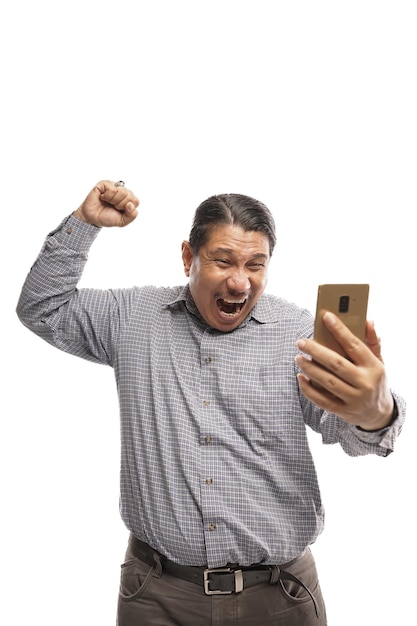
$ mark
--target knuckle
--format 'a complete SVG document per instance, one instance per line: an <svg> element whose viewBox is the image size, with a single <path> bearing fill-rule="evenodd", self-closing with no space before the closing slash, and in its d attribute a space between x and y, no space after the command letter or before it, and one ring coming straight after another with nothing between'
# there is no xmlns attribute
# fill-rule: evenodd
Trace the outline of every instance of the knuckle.
<svg viewBox="0 0 417 626"><path fill-rule="evenodd" d="M349 356L353 356L359 353L363 348L363 343L358 337L354 336L353 336L350 340L348 345L345 347L346 351Z"/></svg>
<svg viewBox="0 0 417 626"><path fill-rule="evenodd" d="M337 374L344 370L346 367L346 360L343 356L338 355L334 357L333 357L330 364L330 368L333 372Z"/></svg>

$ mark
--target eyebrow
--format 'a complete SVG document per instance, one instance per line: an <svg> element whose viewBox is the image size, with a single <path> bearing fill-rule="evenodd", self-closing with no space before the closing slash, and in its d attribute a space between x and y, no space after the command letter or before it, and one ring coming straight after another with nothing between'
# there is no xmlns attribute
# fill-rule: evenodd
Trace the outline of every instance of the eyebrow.
<svg viewBox="0 0 417 626"><path fill-rule="evenodd" d="M222 254L229 254L233 255L234 254L234 250L227 248L220 247L211 251L212 256L213 255ZM251 259L261 258L266 260L268 259L268 255L264 253L254 253L251 257Z"/></svg>

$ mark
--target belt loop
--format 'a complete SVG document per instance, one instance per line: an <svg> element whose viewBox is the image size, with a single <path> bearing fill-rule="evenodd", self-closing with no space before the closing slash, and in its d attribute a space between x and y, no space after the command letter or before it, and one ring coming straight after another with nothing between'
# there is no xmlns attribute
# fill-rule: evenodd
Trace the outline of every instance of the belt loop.
<svg viewBox="0 0 417 626"><path fill-rule="evenodd" d="M155 552L154 551L153 558L155 562L154 568L153 577L158 578L160 578L162 574L162 565L160 555Z"/></svg>
<svg viewBox="0 0 417 626"><path fill-rule="evenodd" d="M244 587L244 583L242 570L239 569L234 572L235 578L235 593L239 593L243 591Z"/></svg>
<svg viewBox="0 0 417 626"><path fill-rule="evenodd" d="M270 566L271 572L270 584L277 584L280 578L280 568L276 565L272 565Z"/></svg>

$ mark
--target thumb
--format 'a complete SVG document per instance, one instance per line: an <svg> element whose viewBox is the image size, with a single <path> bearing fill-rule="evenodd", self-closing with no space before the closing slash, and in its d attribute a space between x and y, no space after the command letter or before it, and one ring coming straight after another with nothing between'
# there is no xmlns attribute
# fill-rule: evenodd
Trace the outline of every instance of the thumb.
<svg viewBox="0 0 417 626"><path fill-rule="evenodd" d="M134 203L129 201L126 205L122 214L121 215L123 223L123 225L127 225L134 221L138 215L138 211Z"/></svg>

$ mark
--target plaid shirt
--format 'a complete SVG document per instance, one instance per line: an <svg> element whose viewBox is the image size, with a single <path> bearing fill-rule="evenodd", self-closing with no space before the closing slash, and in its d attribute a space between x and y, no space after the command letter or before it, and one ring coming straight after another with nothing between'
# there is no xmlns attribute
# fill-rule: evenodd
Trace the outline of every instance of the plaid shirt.
<svg viewBox="0 0 417 626"><path fill-rule="evenodd" d="M324 514L314 465L308 443L306 425L322 435L324 443L339 443L350 456L374 453L385 456L391 452L403 418L404 400L395 396L400 415L392 427L376 433L366 433L313 405L298 391L295 340L312 335L312 314L274 296L264 294L243 323L229 334L208 327L195 306L187 286L171 288L146 287L115 290L76 289L89 249L100 230L69 216L48 238L24 285L17 311L23 323L49 343L73 355L113 366L120 400L121 430L121 515L129 531L171 559L182 564L216 567L231 563L284 563L297 556L316 539L323 527Z"/></svg>

